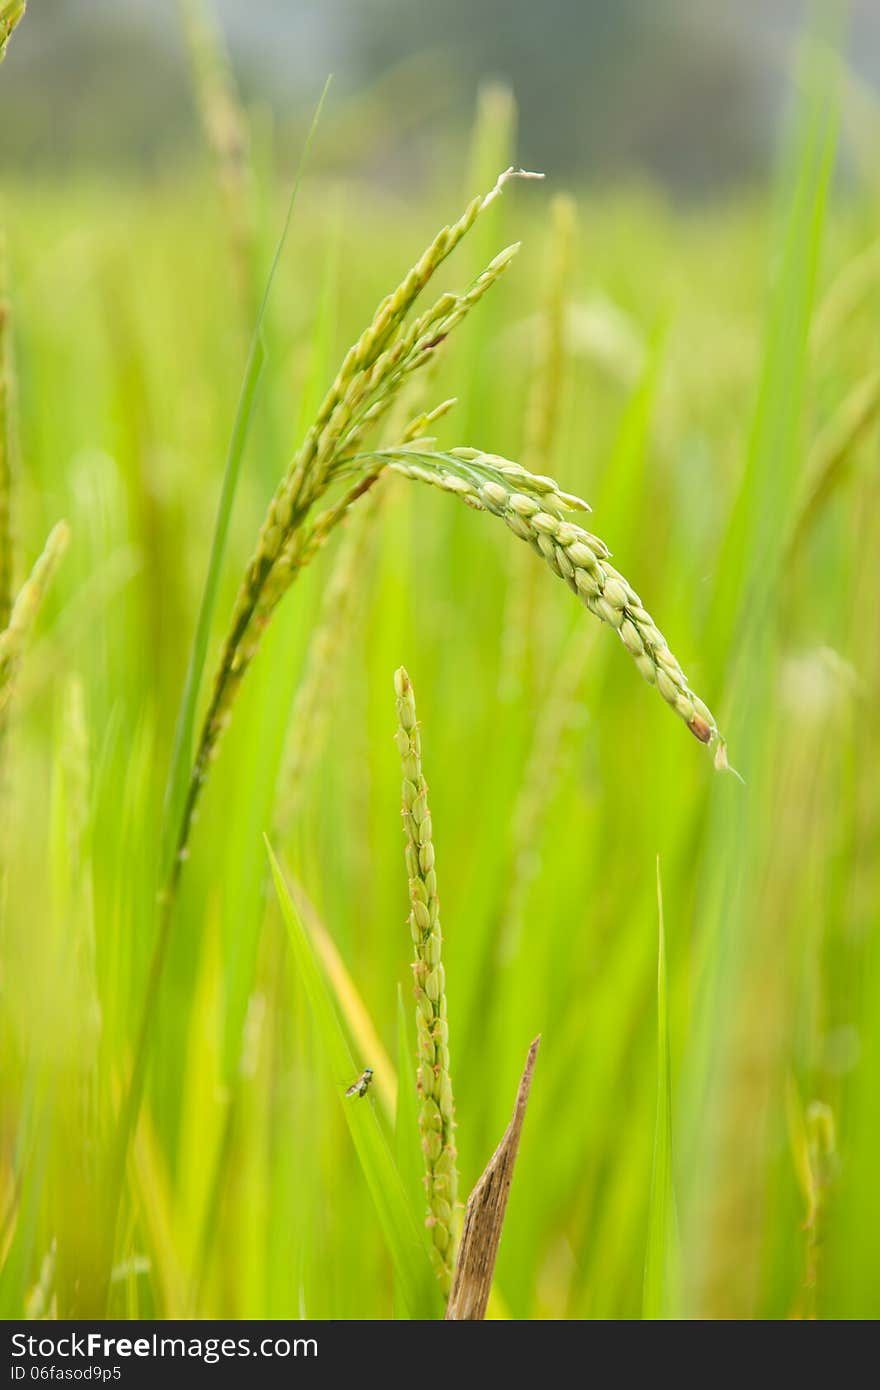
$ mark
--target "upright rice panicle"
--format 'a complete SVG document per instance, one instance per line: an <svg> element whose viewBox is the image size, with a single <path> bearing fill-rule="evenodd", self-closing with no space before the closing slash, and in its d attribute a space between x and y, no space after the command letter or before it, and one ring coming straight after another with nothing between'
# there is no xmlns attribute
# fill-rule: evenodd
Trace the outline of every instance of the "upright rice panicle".
<svg viewBox="0 0 880 1390"><path fill-rule="evenodd" d="M475 198L455 224L442 228L394 292L381 301L369 326L347 353L298 452L272 498L237 597L197 749L177 854L185 850L193 809L239 687L274 609L303 567L348 509L374 482L379 469L360 477L340 500L312 522L311 509L334 482L365 469L357 450L368 427L372 428L398 396L410 374L428 364L443 341L507 268L517 248L512 246L499 254L463 294L444 294L433 307L406 328L406 317L430 279L512 177L539 177L511 168L503 173L487 196Z"/></svg>
<svg viewBox="0 0 880 1390"><path fill-rule="evenodd" d="M447 1012L444 969L441 958L442 942L431 820L421 762L421 745L412 686L404 667L394 674L398 721L397 741L402 763L402 812L407 839L406 856L411 907L409 922L415 951L414 974L418 1044L417 1086L420 1099L419 1122L424 1159L432 1258L443 1291L449 1293L454 1265L454 1210L457 1191L456 1151L454 1141L454 1108L449 1059Z"/></svg>

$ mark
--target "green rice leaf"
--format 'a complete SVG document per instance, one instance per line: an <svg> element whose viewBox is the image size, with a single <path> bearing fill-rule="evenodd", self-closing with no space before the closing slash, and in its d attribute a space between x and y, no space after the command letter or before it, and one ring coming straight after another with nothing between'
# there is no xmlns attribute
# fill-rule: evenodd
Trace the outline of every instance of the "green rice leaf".
<svg viewBox="0 0 880 1390"><path fill-rule="evenodd" d="M678 1236L673 1175L672 1122L667 972L660 867L658 856L657 867L658 938L657 1013L657 1096L654 1145L643 1295L643 1320L659 1320L675 1317L678 1304Z"/></svg>
<svg viewBox="0 0 880 1390"><path fill-rule="evenodd" d="M302 177L330 83L328 77L317 105L296 172L280 237L276 246L257 316L243 378L229 446L204 587L177 721L165 803L162 862L167 876L176 848L176 837L189 781L196 711L228 537L232 511L264 361L263 326L275 276L287 238Z"/></svg>
<svg viewBox="0 0 880 1390"><path fill-rule="evenodd" d="M274 853L266 840L272 872L294 959L310 1005L319 1046L342 1107L395 1271L395 1292L407 1317L432 1318L441 1314L439 1291L399 1172L379 1123L373 1103L346 1098L344 1090L362 1068L352 1056L305 927L293 903Z"/></svg>

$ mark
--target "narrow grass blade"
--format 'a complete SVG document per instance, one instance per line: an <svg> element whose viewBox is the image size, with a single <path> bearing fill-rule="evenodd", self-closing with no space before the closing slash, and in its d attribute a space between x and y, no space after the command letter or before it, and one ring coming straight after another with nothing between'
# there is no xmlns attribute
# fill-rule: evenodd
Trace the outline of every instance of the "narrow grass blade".
<svg viewBox="0 0 880 1390"><path fill-rule="evenodd" d="M262 330L274 279L291 225L295 204L304 170L331 80L327 78L303 148L293 185L281 234L276 247L258 312L244 374L229 447L211 547L208 569L194 636L177 723L167 789L163 835L162 864L167 876L175 850L175 839L189 779L196 711L235 496L264 361Z"/></svg>
<svg viewBox="0 0 880 1390"><path fill-rule="evenodd" d="M179 1232L175 1232L175 1217L169 1177L149 1114L142 1118L132 1150L132 1175L149 1250L151 1267L160 1294L162 1315L167 1318L185 1317L187 1309L185 1276L181 1266L179 1250Z"/></svg>
<svg viewBox="0 0 880 1390"><path fill-rule="evenodd" d="M678 1301L678 1237L673 1178L671 1090L667 971L659 856L657 866L658 940L657 1011L657 1101L643 1296L643 1319L660 1320L674 1316Z"/></svg>
<svg viewBox="0 0 880 1390"><path fill-rule="evenodd" d="M786 534L780 523L792 515L802 461L802 426L809 356L809 339L828 195L836 151L838 116L837 92L829 68L815 48L807 46L803 58L804 103L796 121L791 151L782 171L783 214L777 263L778 267L767 320L761 377L745 468L721 548L708 624L716 655L729 663L735 654L746 671L754 660L754 651L743 651L743 641L755 642L775 608L786 555ZM728 697L735 694L728 679Z"/></svg>
<svg viewBox="0 0 880 1390"><path fill-rule="evenodd" d="M409 1316L427 1318L439 1316L440 1302L433 1274L398 1171L372 1104L345 1098L344 1090L364 1065L353 1059L308 936L290 895L275 856L267 841L267 848L276 889L295 962L309 1000L319 1044L344 1111L345 1117L394 1267L398 1294Z"/></svg>
<svg viewBox="0 0 880 1390"><path fill-rule="evenodd" d="M678 1146L687 1183L681 1187L687 1315L750 1319L761 1305L758 1269L765 1253L757 1237L746 1236L730 1251L712 1239L722 1210L728 1230L744 1231L756 1212L772 1210L762 1175L779 1106L772 1101L775 1071L774 1046L767 1042L756 1065L741 1044L753 1032L754 997L769 1001L761 1007L783 1013L787 1007L780 957L768 949L764 886L765 857L778 853L779 745L786 728L779 692L781 659L792 638L783 623L787 525L795 512L803 462L801 423L806 399L809 333L836 145L837 101L829 68L808 62L784 184L786 215L775 261L778 268L766 326L762 370L746 466L719 554L715 589L707 620L706 664L723 669L734 747L749 788L746 797L713 797L706 825L697 926L703 960L694 992L690 1043L682 1074ZM738 1100L746 1088L755 1099L746 1125ZM794 917L782 898L775 923L782 931ZM731 1173L736 1173L735 1198L723 1189Z"/></svg>
<svg viewBox="0 0 880 1390"><path fill-rule="evenodd" d="M355 982L352 978L331 936L314 907L299 884L292 881L291 892L316 954L321 962L328 985L334 997L335 1005L347 1024L349 1032L363 1059L363 1064L369 1064L374 1070L373 1088L390 1121L394 1119L398 1101L397 1078L389 1057L379 1038L378 1032Z"/></svg>

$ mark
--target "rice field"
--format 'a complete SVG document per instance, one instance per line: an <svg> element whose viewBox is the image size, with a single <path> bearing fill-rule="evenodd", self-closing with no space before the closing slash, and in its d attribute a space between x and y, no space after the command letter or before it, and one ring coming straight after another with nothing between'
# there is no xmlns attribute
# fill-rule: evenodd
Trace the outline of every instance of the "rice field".
<svg viewBox="0 0 880 1390"><path fill-rule="evenodd" d="M642 182L581 189L514 177L487 199L516 155L512 98L494 88L480 101L468 147L397 192L322 157L323 112L308 141L287 236L280 244L296 162L238 105L221 52L196 36L194 70L207 138L200 166L126 184L85 175L4 181L0 488L2 744L0 1051L0 1311L4 1317L442 1318L466 1201L508 1125L531 1041L541 1035L487 1314L491 1319L872 1319L879 1314L880 1170L880 532L877 184L854 162L870 111L848 102L848 77L820 51L805 51L773 184L688 206ZM13 608L51 532L49 555ZM363 1094L343 1094L369 1068Z"/></svg>

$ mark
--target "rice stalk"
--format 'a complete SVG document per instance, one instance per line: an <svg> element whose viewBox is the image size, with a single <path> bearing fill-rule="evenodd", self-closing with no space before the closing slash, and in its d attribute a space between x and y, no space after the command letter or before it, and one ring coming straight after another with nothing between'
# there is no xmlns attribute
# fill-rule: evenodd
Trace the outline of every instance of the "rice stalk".
<svg viewBox="0 0 880 1390"><path fill-rule="evenodd" d="M61 521L53 528L28 578L15 599L8 624L0 634L0 722L5 717L13 688L14 680L23 652L52 579L69 540L69 529L66 522Z"/></svg>
<svg viewBox="0 0 880 1390"><path fill-rule="evenodd" d="M11 614L13 583L12 491L14 439L13 408L13 374L10 305L6 294L5 271L5 246L0 239L0 631L7 626Z"/></svg>
<svg viewBox="0 0 880 1390"><path fill-rule="evenodd" d="M454 1213L457 1189L454 1107L449 1057L446 995L431 818L421 760L421 746L412 685L404 667L394 673L398 722L397 741L402 763L402 813L407 840L406 855L411 907L409 922L416 957L413 966L418 1048L417 1088L420 1102L418 1119L424 1158L428 1213L426 1223L431 1233L432 1260L444 1294L450 1290L454 1266Z"/></svg>
<svg viewBox="0 0 880 1390"><path fill-rule="evenodd" d="M372 490L362 506L354 510L348 519L331 575L323 594L317 624L311 638L302 677L298 688L290 721L291 730L282 781L285 791L277 816L278 833L284 834L298 815L307 778L321 752L327 724L327 688L347 639L363 587L361 582L379 514L379 494ZM415 417L401 433L402 438L414 441L424 436L436 420L455 403L448 399L432 410Z"/></svg>
<svg viewBox="0 0 880 1390"><path fill-rule="evenodd" d="M438 347L504 272L518 247L504 249L462 295L446 294L407 328L406 317L430 279L513 176L534 177L511 168L503 173L487 196L474 199L457 223L440 231L395 291L380 303L368 328L348 351L303 443L272 498L236 600L197 747L176 847L176 864L185 858L196 804L240 686L275 607L354 502L375 483L382 465L367 471L358 450L366 433L386 414L410 375L431 363ZM361 474L336 503L312 520L312 508L335 482L357 473ZM175 868L165 894L173 896L179 869Z"/></svg>
<svg viewBox="0 0 880 1390"><path fill-rule="evenodd" d="M680 1304L680 1271L678 1226L675 1194L671 1065L669 1027L669 992L660 859L658 854L656 864L658 923L657 1013L657 1090L643 1291L642 1316L650 1321L677 1317Z"/></svg>
<svg viewBox="0 0 880 1390"><path fill-rule="evenodd" d="M265 359L264 330L275 278L291 227L301 182L329 88L329 77L321 93L302 151L288 201L286 214L270 265L254 326L241 384L226 460L212 538L207 571L191 646L182 696L178 712L167 784L162 829L163 880L173 879L179 826L184 826L191 809L187 806L197 705L207 658L209 641L235 498Z"/></svg>
<svg viewBox="0 0 880 1390"><path fill-rule="evenodd" d="M92 864L91 806L92 767L82 682L75 676L69 681L61 717L60 755L54 768L50 835L56 956L68 988L55 1016L64 1046L53 1104L56 1122L64 1137L63 1150L55 1153L56 1175L51 1189L60 1196L54 1214L54 1229L59 1236L55 1284L60 1316L99 1316L103 1310L102 1277L104 1250L99 1157L101 1122L99 1070L102 1018L97 979ZM67 1184L74 1183L79 1199L74 1206L63 1199Z"/></svg>
<svg viewBox="0 0 880 1390"><path fill-rule="evenodd" d="M13 32L23 17L26 9L26 0L0 0L0 64L5 58L9 42Z"/></svg>
<svg viewBox="0 0 880 1390"><path fill-rule="evenodd" d="M256 237L254 209L255 193L249 153L248 123L239 98L229 57L219 28L205 0L179 0L182 25L188 49L193 85L206 142L214 158L227 222L231 255L240 298L250 323L257 308L254 276Z"/></svg>
<svg viewBox="0 0 880 1390"><path fill-rule="evenodd" d="M66 850L59 857L67 869L69 881L63 888L61 917L70 936L75 960L78 998L81 1009L79 1018L84 1034L79 1041L80 1051L93 1051L92 1040L100 1029L100 1010L96 982L94 915L90 860L92 757L86 713L84 684L80 676L71 676L65 694L57 773L61 790L60 801L61 809L59 831L66 839ZM76 894L82 901L72 907Z"/></svg>
<svg viewBox="0 0 880 1390"><path fill-rule="evenodd" d="M524 461L529 470L544 467L554 458L561 419L568 354L567 331L569 288L571 274L575 208L572 198L558 195L552 202L548 277L526 407ZM535 610L537 597L536 572L523 551L515 547L510 553L510 569L503 631L499 691L502 699L514 700L540 657L530 650L538 636Z"/></svg>
<svg viewBox="0 0 880 1390"><path fill-rule="evenodd" d="M393 471L453 493L473 509L495 513L549 565L598 619L615 630L646 681L652 684L700 742L709 746L719 770L729 770L725 745L711 711L692 691L679 664L640 598L623 575L610 564L610 551L601 539L567 519L572 511L589 511L588 503L559 489L553 479L530 473L519 464L472 449L459 449L443 454L407 449L382 451L371 456L376 460L384 459Z"/></svg>

